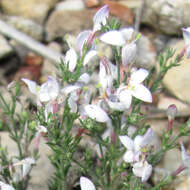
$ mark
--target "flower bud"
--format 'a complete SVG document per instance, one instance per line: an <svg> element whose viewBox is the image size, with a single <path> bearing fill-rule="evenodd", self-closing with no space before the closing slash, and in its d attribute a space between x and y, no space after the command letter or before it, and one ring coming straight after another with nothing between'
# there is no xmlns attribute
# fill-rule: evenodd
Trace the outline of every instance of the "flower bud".
<svg viewBox="0 0 190 190"><path fill-rule="evenodd" d="M166 112L167 115L169 120L173 120L177 114L178 110L177 112L177 108L175 104L171 104L168 108Z"/></svg>

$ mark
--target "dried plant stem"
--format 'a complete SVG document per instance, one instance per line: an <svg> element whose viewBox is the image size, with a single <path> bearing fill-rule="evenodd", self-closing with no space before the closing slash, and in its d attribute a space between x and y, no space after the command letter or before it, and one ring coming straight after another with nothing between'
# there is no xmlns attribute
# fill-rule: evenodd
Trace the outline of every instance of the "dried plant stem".
<svg viewBox="0 0 190 190"><path fill-rule="evenodd" d="M0 21L0 33L1 33L6 36L15 40L28 48L46 58L51 60L56 63L60 63L60 60L65 58L64 57L62 54L61 54L55 51L54 51L37 41L23 33L8 25L4 22L1 19Z"/></svg>

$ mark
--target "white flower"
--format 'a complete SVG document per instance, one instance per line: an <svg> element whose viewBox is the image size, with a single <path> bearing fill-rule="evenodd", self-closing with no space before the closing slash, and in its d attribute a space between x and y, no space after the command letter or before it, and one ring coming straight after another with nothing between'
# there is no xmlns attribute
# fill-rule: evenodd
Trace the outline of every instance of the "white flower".
<svg viewBox="0 0 190 190"><path fill-rule="evenodd" d="M3 190L16 190L10 185L6 184L1 181L0 182L0 189Z"/></svg>
<svg viewBox="0 0 190 190"><path fill-rule="evenodd" d="M103 58L103 60L102 58L100 62L99 73L99 82L101 86L101 88L103 91L104 93L107 89L111 89L113 85L113 80L117 78L117 67L110 62L110 61L105 58Z"/></svg>
<svg viewBox="0 0 190 190"><path fill-rule="evenodd" d="M87 116L91 118L92 119L94 119L99 122L104 122L102 123L107 122L110 120L110 119L107 114L101 107L96 105L89 104L85 106L84 105L84 110Z"/></svg>
<svg viewBox="0 0 190 190"><path fill-rule="evenodd" d="M132 100L132 96L133 96L138 99L142 100L142 101L151 103L152 101L152 97L151 93L148 88L147 88L142 84L141 84L148 75L148 71L144 69L140 69L132 73L128 84L126 87L123 83L118 89L117 92L118 99L127 107L125 108L129 108L131 104Z"/></svg>
<svg viewBox="0 0 190 190"><path fill-rule="evenodd" d="M152 172L152 165L148 164L149 163L145 160L141 160L143 161L138 162L134 164L133 163L133 168L132 170L135 176L140 177L141 177L141 181L144 182L148 180Z"/></svg>
<svg viewBox="0 0 190 190"><path fill-rule="evenodd" d="M186 27L188 28L182 28L184 41L185 41L186 46L187 50L186 48L187 58L190 58L190 27Z"/></svg>
<svg viewBox="0 0 190 190"><path fill-rule="evenodd" d="M135 139L133 140L129 137L127 135L125 136L119 136L119 138L121 142L127 149L126 153L124 154L123 158L125 162L130 163L139 162L139 158L141 154L141 149L145 147L145 146L149 144L152 139L154 131L153 133L153 130L150 128L149 128L146 133L142 136L139 135L135 137Z"/></svg>
<svg viewBox="0 0 190 190"><path fill-rule="evenodd" d="M95 186L94 185L92 182L92 181L85 177L81 177L80 180L80 184L81 190L96 190Z"/></svg>
<svg viewBox="0 0 190 190"><path fill-rule="evenodd" d="M40 86L36 84L37 83L28 79L22 78L22 81L25 82L29 89L31 93L33 93L37 98L37 102L45 102L52 101L56 99L59 93L59 85L57 81L51 76L49 76L47 82L44 83Z"/></svg>
<svg viewBox="0 0 190 190"><path fill-rule="evenodd" d="M116 46L122 46L122 63L124 66L128 64L128 63L132 63L135 59L137 52L136 40L132 40L134 32L134 29L130 27L129 28L125 28L119 31L117 30L110 31L106 33L103 34L99 39L105 43Z"/></svg>
<svg viewBox="0 0 190 190"><path fill-rule="evenodd" d="M13 177L15 180L15 181L19 181L23 179L30 171L33 164L35 164L35 159L31 157L28 157L20 161L13 164L13 166L21 166L22 168L21 173L20 175L20 170L17 170L16 168L16 172Z"/></svg>

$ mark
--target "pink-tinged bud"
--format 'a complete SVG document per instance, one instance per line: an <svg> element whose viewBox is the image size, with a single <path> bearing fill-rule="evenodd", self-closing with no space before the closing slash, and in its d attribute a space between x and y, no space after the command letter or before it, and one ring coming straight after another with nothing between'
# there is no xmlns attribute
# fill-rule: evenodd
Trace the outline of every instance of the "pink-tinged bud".
<svg viewBox="0 0 190 190"><path fill-rule="evenodd" d="M172 176L176 177L176 176L182 172L185 168L185 166L183 164L181 165L173 172Z"/></svg>
<svg viewBox="0 0 190 190"><path fill-rule="evenodd" d="M177 112L177 108L175 104L173 104L169 106L166 112L167 115L169 120L174 120L175 116L176 116L178 111Z"/></svg>

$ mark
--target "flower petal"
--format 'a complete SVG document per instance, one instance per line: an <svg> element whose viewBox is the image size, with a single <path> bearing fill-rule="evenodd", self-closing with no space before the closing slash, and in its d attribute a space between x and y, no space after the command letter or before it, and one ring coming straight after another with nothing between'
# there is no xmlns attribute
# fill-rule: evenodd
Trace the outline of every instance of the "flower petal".
<svg viewBox="0 0 190 190"><path fill-rule="evenodd" d="M132 139L126 135L124 136L119 136L119 138L122 144L129 150L133 150L134 148L134 143Z"/></svg>
<svg viewBox="0 0 190 190"><path fill-rule="evenodd" d="M101 28L101 22L104 26L106 23L106 19L108 18L109 14L109 9L108 5L105 5L97 11L93 18L94 25L93 30L94 32L100 30Z"/></svg>
<svg viewBox="0 0 190 190"><path fill-rule="evenodd" d="M85 73L83 73L79 78L77 82L82 82L80 83L88 84L90 82L90 78L91 79L89 74Z"/></svg>
<svg viewBox="0 0 190 190"><path fill-rule="evenodd" d="M65 87L60 91L63 93L67 95L72 92L81 88L80 86L76 85L69 85Z"/></svg>
<svg viewBox="0 0 190 190"><path fill-rule="evenodd" d="M183 33L183 37L186 45L189 46L190 44L190 27L186 28L182 28Z"/></svg>
<svg viewBox="0 0 190 190"><path fill-rule="evenodd" d="M105 43L112 45L118 46L122 46L126 43L125 39L122 34L122 33L116 30L112 30L114 31L110 31L108 32L103 34L100 38L100 40L104 42Z"/></svg>
<svg viewBox="0 0 190 190"><path fill-rule="evenodd" d="M184 166L189 168L190 166L190 155L188 155L182 142L180 142L181 148L181 154Z"/></svg>
<svg viewBox="0 0 190 190"><path fill-rule="evenodd" d="M154 130L153 132L152 128L149 128L146 132L143 137L143 142L142 140L141 146L145 146L149 144L150 144L151 140L152 141L154 134Z"/></svg>
<svg viewBox="0 0 190 190"><path fill-rule="evenodd" d="M139 83L143 82L148 75L149 74L147 70L142 68L138 69L138 70L133 72L131 75L130 81L135 83Z"/></svg>
<svg viewBox="0 0 190 190"><path fill-rule="evenodd" d="M110 108L114 110L121 111L123 111L127 109L125 105L123 103L119 102L115 102L108 100L107 101L107 102Z"/></svg>
<svg viewBox="0 0 190 190"><path fill-rule="evenodd" d="M82 52L83 46L87 41L89 37L89 35L93 32L89 30L86 30L80 33L79 34L77 37L77 47L80 52Z"/></svg>
<svg viewBox="0 0 190 190"><path fill-rule="evenodd" d="M84 108L86 113L90 118L94 119L99 122L105 122L109 121L109 118L106 112L100 107L96 105L88 104L90 105L86 105Z"/></svg>
<svg viewBox="0 0 190 190"><path fill-rule="evenodd" d="M85 177L81 177L80 180L80 182L81 190L96 190L96 189L93 183L92 182L92 181Z"/></svg>
<svg viewBox="0 0 190 190"><path fill-rule="evenodd" d="M134 28L130 27L125 27L127 28L121 29L121 32L126 40L128 41L132 39L134 32Z"/></svg>
<svg viewBox="0 0 190 190"><path fill-rule="evenodd" d="M126 44L122 49L122 64L125 66L130 63L133 63L136 57L137 52L137 48L136 43L129 43L131 44Z"/></svg>
<svg viewBox="0 0 190 190"><path fill-rule="evenodd" d="M127 109L130 107L132 100L132 98L131 91L126 89L125 90L121 90L119 94L118 93L118 97L121 103L123 103Z"/></svg>
<svg viewBox="0 0 190 190"><path fill-rule="evenodd" d="M98 54L96 50L90 50L86 55L84 59L83 65L85 66L86 65L90 62L90 60Z"/></svg>
<svg viewBox="0 0 190 190"><path fill-rule="evenodd" d="M1 181L0 182L0 189L5 190L16 190L10 185L6 184Z"/></svg>
<svg viewBox="0 0 190 190"><path fill-rule="evenodd" d="M72 113L76 113L77 111L77 104L73 98L72 97L71 95L68 100L68 104Z"/></svg>
<svg viewBox="0 0 190 190"><path fill-rule="evenodd" d="M131 150L127 151L126 152L123 156L123 160L127 163L133 163L134 161L134 152Z"/></svg>
<svg viewBox="0 0 190 190"><path fill-rule="evenodd" d="M69 49L66 53L65 59L65 63L69 65L69 69L72 73L73 72L76 66L77 62L77 55L74 49L73 48Z"/></svg>
<svg viewBox="0 0 190 190"><path fill-rule="evenodd" d="M25 82L29 89L31 93L36 94L37 92L37 86L36 82L33 81L28 79L23 78L21 79L24 83Z"/></svg>
<svg viewBox="0 0 190 190"><path fill-rule="evenodd" d="M59 93L59 85L56 79L50 76L48 77L48 81L42 84L39 91L38 90L38 95L41 102L52 101L56 99Z"/></svg>
<svg viewBox="0 0 190 190"><path fill-rule="evenodd" d="M152 101L152 97L151 93L148 88L147 89L144 85L140 84L135 84L135 86L133 86L134 88L135 89L131 90L132 95L138 99L142 100L142 101L151 103Z"/></svg>

